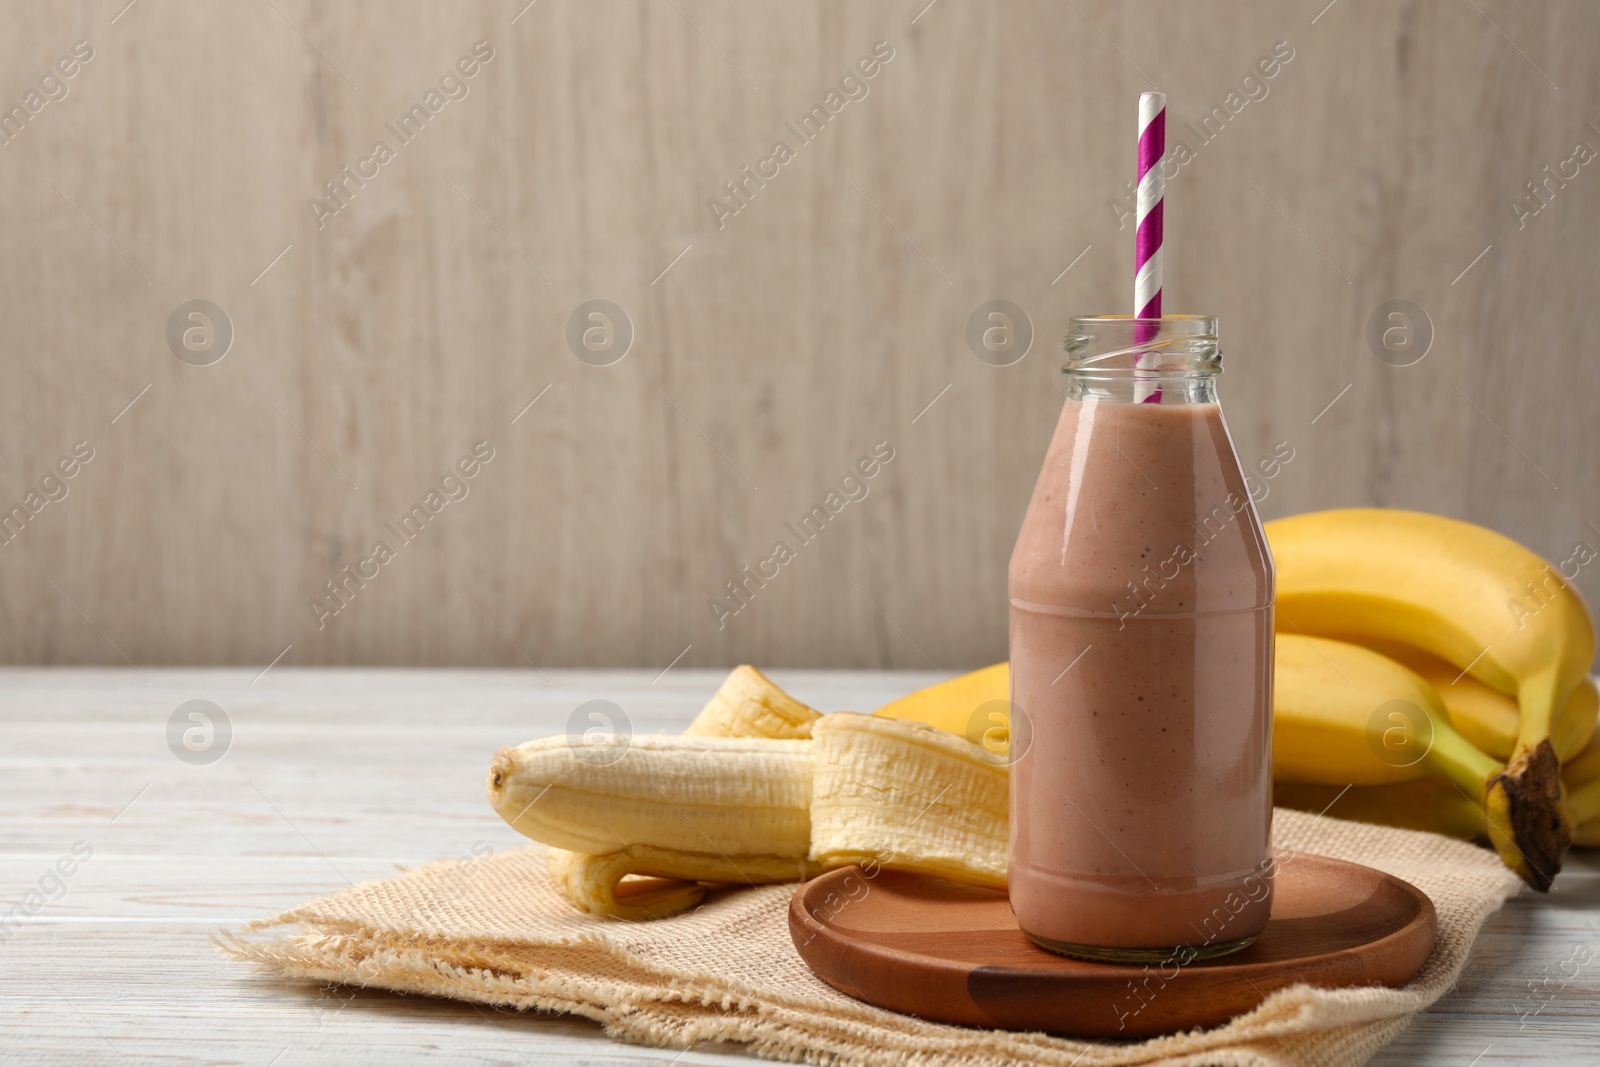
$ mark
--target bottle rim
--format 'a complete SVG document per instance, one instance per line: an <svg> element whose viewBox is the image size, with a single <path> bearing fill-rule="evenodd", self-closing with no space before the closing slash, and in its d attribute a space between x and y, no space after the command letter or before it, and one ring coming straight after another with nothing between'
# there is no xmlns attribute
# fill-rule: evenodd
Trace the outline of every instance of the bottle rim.
<svg viewBox="0 0 1600 1067"><path fill-rule="evenodd" d="M1212 377L1222 372L1222 358L1215 315L1176 315L1142 318L1126 314L1073 316L1069 321L1069 331L1062 343L1068 358L1061 371L1076 377L1103 379L1188 379Z"/></svg>

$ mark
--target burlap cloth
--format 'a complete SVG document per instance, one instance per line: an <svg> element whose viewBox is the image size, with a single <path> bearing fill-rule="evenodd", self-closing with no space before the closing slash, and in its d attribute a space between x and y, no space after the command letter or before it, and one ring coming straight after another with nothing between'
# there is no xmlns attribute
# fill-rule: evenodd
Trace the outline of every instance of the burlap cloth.
<svg viewBox="0 0 1600 1067"><path fill-rule="evenodd" d="M219 939L225 952L273 974L586 1016L618 1039L678 1049L709 1042L743 1042L750 1052L774 1059L837 1065L1033 1064L1086 1067L1115 1064L1212 1065L1356 1065L1364 1062L1455 983L1479 928L1521 884L1491 852L1441 836L1368 826L1279 809L1274 820L1278 846L1357 861L1407 879L1430 895L1438 910L1437 947L1419 975L1400 990L1375 987L1329 991L1299 985L1278 991L1257 1009L1221 1027L1133 1043L1093 1043L1030 1033L981 1030L934 1023L877 1009L841 994L814 976L794 950L785 918L793 884L719 892L695 912L647 923L601 921L579 913L551 887L541 846L436 863L392 879L362 884Z"/></svg>

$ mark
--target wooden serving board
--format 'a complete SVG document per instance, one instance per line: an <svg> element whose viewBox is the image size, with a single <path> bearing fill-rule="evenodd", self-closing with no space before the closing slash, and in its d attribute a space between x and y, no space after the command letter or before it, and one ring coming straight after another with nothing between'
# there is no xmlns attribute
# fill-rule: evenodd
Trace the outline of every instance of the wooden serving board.
<svg viewBox="0 0 1600 1067"><path fill-rule="evenodd" d="M1278 988L1303 982L1322 987L1404 984L1423 966L1437 935L1435 909L1427 896L1406 881L1354 863L1300 853L1280 856L1271 919L1256 943L1230 956L1178 966L1093 963L1061 957L1036 946L1018 928L1004 892L882 869L870 877L856 866L835 870L803 884L792 899L788 922L797 951L817 975L840 991L877 1006L933 1020L982 1027L1099 1037L1133 1038L1217 1025L1255 1007Z"/></svg>

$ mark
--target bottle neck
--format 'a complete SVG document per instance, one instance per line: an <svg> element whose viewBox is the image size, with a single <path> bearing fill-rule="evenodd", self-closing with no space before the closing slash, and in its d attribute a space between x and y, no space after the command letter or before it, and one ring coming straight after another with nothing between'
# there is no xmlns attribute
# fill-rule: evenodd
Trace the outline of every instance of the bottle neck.
<svg viewBox="0 0 1600 1067"><path fill-rule="evenodd" d="M1069 358L1063 367L1069 399L1095 402L1181 404L1216 404L1215 378L1222 372L1222 356L1217 336L1217 323L1214 317L1182 315L1143 319L1122 315L1073 317L1063 346Z"/></svg>
<svg viewBox="0 0 1600 1067"><path fill-rule="evenodd" d="M1092 377L1065 371L1064 376L1066 384L1065 393L1067 399L1080 402L1143 403L1158 403L1162 405L1195 404L1216 404L1218 400L1215 376L1183 377L1168 375L1153 379L1135 378L1131 376L1105 377Z"/></svg>

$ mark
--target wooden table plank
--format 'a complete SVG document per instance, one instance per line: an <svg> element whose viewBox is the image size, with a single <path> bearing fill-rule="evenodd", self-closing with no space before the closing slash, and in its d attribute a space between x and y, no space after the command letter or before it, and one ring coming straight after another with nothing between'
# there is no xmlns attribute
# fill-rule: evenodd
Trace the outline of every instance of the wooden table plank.
<svg viewBox="0 0 1600 1067"><path fill-rule="evenodd" d="M254 681L257 671L205 670L130 670L0 669L0 895L16 901L78 840L94 849L59 894L0 946L0 1061L11 1063L251 1064L440 1063L640 1064L672 1062L677 1053L611 1043L593 1023L569 1017L487 1011L455 1002L266 980L219 956L208 940L216 929L266 916L347 884L471 850L480 841L500 850L521 843L482 800L482 776L497 746L562 730L578 703L600 697L623 707L637 732L681 730L720 681L723 672L547 672L549 680L516 671L279 670ZM1600 1037L1600 864L1595 853L1575 853L1554 894L1513 900L1484 933L1458 986L1374 1062L1406 1065L1587 1064ZM797 696L823 709L869 709L938 678L933 672L799 672L774 675ZM200 697L225 709L235 732L228 754L210 766L186 765L166 747L166 719L179 704ZM757 1062L746 1056L705 1049L682 1056L680 1064Z"/></svg>

